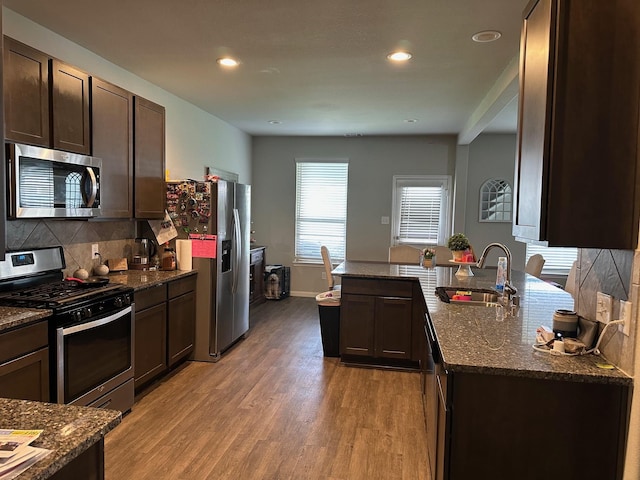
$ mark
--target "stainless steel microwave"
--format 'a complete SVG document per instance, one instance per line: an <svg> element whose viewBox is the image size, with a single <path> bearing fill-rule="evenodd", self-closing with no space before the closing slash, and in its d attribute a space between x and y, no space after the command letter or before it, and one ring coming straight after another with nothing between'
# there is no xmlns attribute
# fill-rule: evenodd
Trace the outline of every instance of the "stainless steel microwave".
<svg viewBox="0 0 640 480"><path fill-rule="evenodd" d="M21 144L7 143L8 189L8 213L10 218L62 218L95 217L100 215L100 172L102 165L101 159L88 156Z"/></svg>

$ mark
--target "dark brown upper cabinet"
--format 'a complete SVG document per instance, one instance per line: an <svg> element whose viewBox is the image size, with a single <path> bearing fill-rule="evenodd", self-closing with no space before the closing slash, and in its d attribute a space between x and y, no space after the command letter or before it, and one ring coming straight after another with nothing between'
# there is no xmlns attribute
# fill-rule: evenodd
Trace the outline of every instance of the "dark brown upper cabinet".
<svg viewBox="0 0 640 480"><path fill-rule="evenodd" d="M51 62L52 83L51 81L52 93L53 148L60 150L90 155L91 151L90 126L89 82L90 78L88 74L54 59Z"/></svg>
<svg viewBox="0 0 640 480"><path fill-rule="evenodd" d="M133 218L133 96L130 92L102 80L93 77L91 81L92 111L92 155L102 159L101 180L101 188L104 193L101 197L101 216L108 218Z"/></svg>
<svg viewBox="0 0 640 480"><path fill-rule="evenodd" d="M513 233L518 239L547 241L550 246L566 246L619 249L636 249L640 216L639 128L640 84L640 3L624 0L605 0L587 2L576 0L532 0L524 12L521 38L519 116L515 179L515 209Z"/></svg>
<svg viewBox="0 0 640 480"><path fill-rule="evenodd" d="M165 203L165 108L139 96L134 96L134 191L135 217L141 219L158 219L164 217Z"/></svg>
<svg viewBox="0 0 640 480"><path fill-rule="evenodd" d="M10 38L4 36L4 60L5 140L58 149L76 153L89 154L91 150L90 137L89 75L77 69L52 58L46 54Z"/></svg>
<svg viewBox="0 0 640 480"><path fill-rule="evenodd" d="M39 51L5 36L3 45L4 87L5 134L7 140L34 145L49 147L51 143L50 134L49 111L49 57L43 53Z"/></svg>

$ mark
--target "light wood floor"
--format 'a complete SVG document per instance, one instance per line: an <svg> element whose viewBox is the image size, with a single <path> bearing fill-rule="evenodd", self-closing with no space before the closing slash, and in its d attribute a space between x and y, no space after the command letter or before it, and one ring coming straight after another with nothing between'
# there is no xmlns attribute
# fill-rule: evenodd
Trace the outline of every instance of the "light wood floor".
<svg viewBox="0 0 640 480"><path fill-rule="evenodd" d="M348 479L421 480L429 477L425 428L418 373L348 367L339 364L338 358L323 358L316 302L308 298L290 298L280 301L270 301L252 310L250 335L215 363L189 362L175 374L146 391L120 425L105 437L106 480L221 479L247 480L260 479Z"/></svg>

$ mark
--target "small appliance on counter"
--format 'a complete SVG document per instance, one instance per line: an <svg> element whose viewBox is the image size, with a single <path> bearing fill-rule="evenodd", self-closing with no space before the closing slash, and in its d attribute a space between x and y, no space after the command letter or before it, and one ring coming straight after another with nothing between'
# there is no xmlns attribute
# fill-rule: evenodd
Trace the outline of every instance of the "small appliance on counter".
<svg viewBox="0 0 640 480"><path fill-rule="evenodd" d="M152 240L145 238L136 238L131 261L129 268L136 270L149 270L152 266L151 260L157 251L154 243Z"/></svg>

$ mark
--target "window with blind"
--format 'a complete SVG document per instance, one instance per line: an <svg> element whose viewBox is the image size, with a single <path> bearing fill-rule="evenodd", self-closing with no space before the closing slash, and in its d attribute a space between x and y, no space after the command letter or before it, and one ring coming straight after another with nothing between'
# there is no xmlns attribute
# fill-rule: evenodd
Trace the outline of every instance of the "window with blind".
<svg viewBox="0 0 640 480"><path fill-rule="evenodd" d="M568 275L573 263L577 258L577 248L563 247L548 247L540 245L526 244L526 262L532 255L539 254L544 257L545 262L541 273L549 275Z"/></svg>
<svg viewBox="0 0 640 480"><path fill-rule="evenodd" d="M450 199L450 176L394 176L393 197L392 245L399 245L405 244L418 246L427 245L443 245L446 240L449 221Z"/></svg>
<svg viewBox="0 0 640 480"><path fill-rule="evenodd" d="M328 249L333 260L341 261L345 259L346 245L346 228L348 173L348 163L344 161L296 161L296 209L295 232L295 255L296 261L305 262L322 262L320 247L324 244Z"/></svg>

